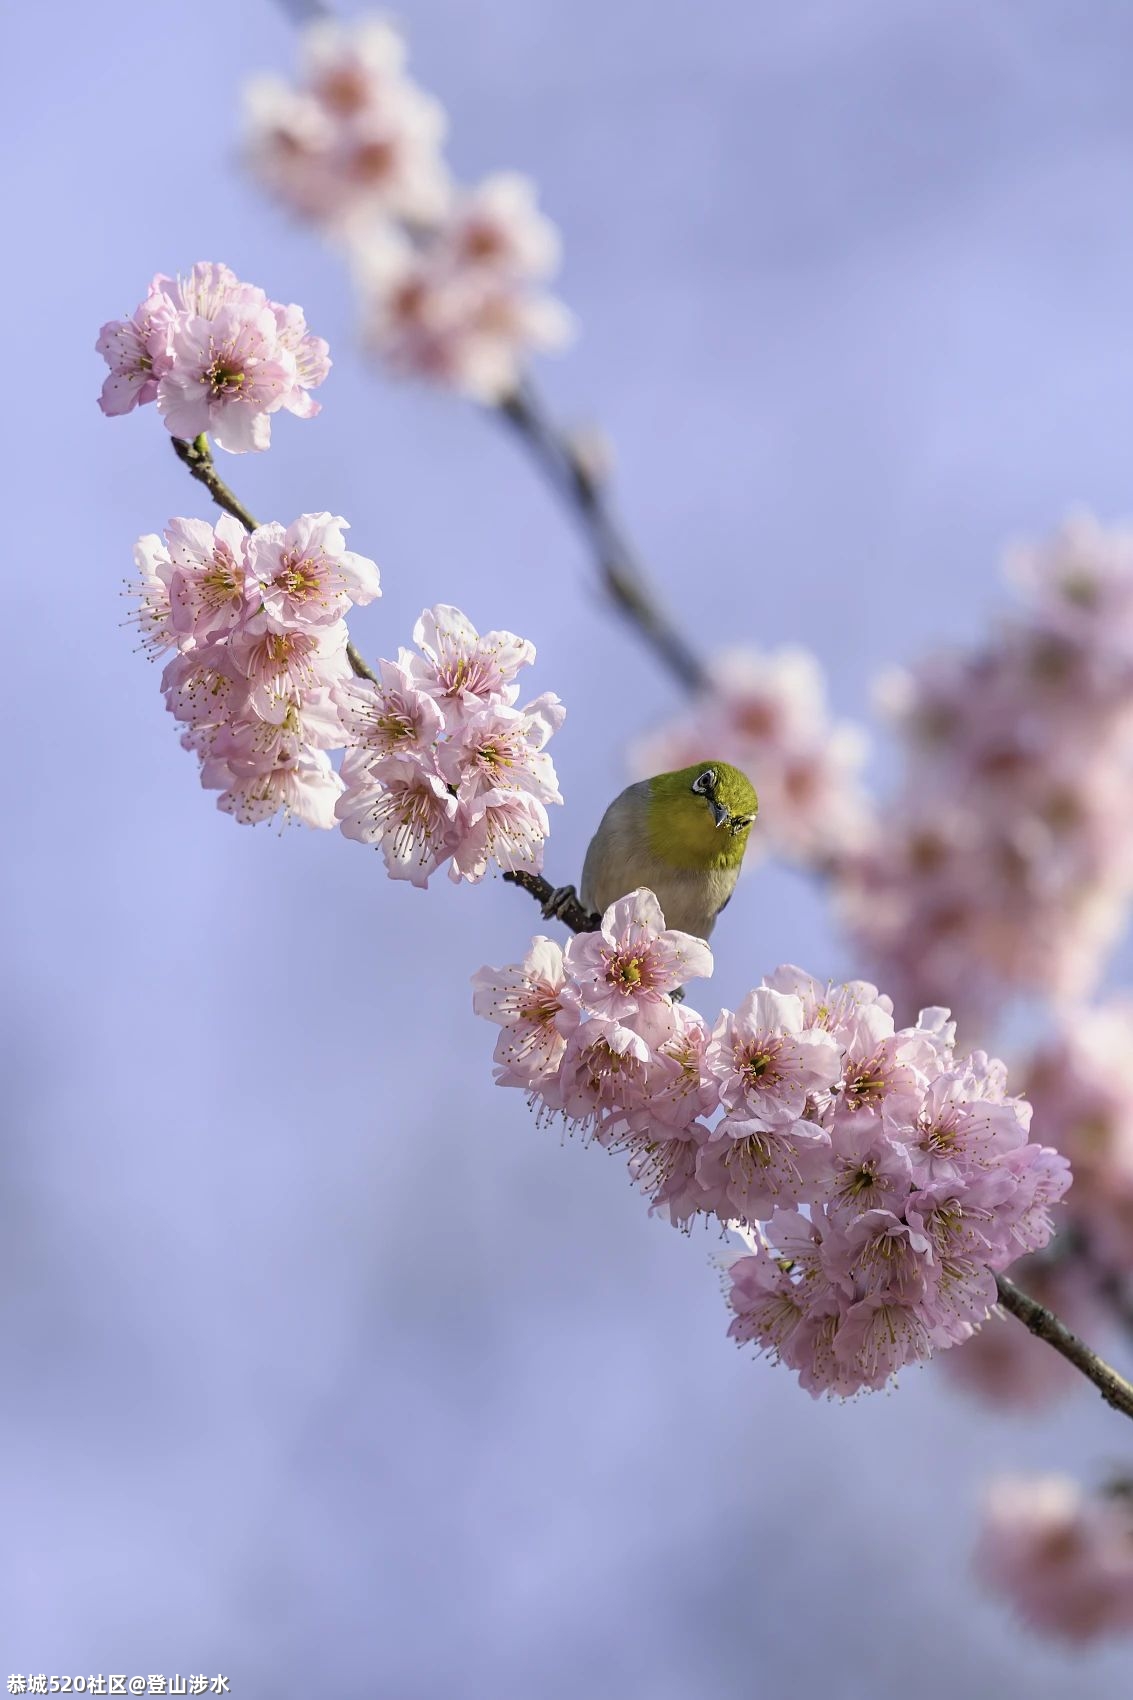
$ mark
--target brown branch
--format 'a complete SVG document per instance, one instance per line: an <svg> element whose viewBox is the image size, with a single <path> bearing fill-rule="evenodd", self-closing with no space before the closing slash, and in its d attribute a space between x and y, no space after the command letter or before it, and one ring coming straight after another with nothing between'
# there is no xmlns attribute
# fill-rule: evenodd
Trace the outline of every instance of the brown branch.
<svg viewBox="0 0 1133 1700"><path fill-rule="evenodd" d="M173 450L193 477L205 487L219 507L233 517L250 533L257 529L257 522L221 478L213 461L207 436L203 432L192 443L172 436ZM377 683L377 676L348 639L347 648L348 661L355 675Z"/></svg>
<svg viewBox="0 0 1133 1700"><path fill-rule="evenodd" d="M236 519L249 532L255 531L258 523L223 481L216 470L207 436L203 432L192 443L173 436L172 443L174 451L193 477L203 484L219 507Z"/></svg>
<svg viewBox="0 0 1133 1700"><path fill-rule="evenodd" d="M556 425L527 381L512 396L498 405L497 414L514 428L548 478L553 488L573 511L592 548L607 596L686 690L697 691L707 688L708 674L704 664L661 605L632 546L612 511L604 488L566 435Z"/></svg>
<svg viewBox="0 0 1133 1700"><path fill-rule="evenodd" d="M996 1275L1000 1305L1015 1317L1037 1337L1050 1345L1097 1387L1103 1399L1116 1410L1133 1418L1133 1386L1064 1325L1055 1314L1029 1296L1003 1275Z"/></svg>
<svg viewBox="0 0 1133 1700"><path fill-rule="evenodd" d="M559 918L574 934L600 930L601 917L589 911L579 900L572 887L555 888L542 875L520 870L503 873L504 880L528 892L543 908L544 918Z"/></svg>

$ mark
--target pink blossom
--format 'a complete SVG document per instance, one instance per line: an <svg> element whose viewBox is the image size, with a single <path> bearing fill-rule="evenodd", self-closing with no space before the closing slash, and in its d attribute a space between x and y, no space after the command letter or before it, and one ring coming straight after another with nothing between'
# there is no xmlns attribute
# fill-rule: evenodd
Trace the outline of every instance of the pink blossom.
<svg viewBox="0 0 1133 1700"><path fill-rule="evenodd" d="M499 969L483 967L472 978L474 1011L502 1028L494 1052L497 1084L529 1088L543 1077L555 1076L566 1046L566 1037L578 1023L578 1009L562 999L566 978L561 947L543 936L536 936L523 963Z"/></svg>
<svg viewBox="0 0 1133 1700"><path fill-rule="evenodd" d="M780 1207L814 1199L821 1195L822 1179L829 1166L829 1135L822 1129L804 1120L789 1122L777 1117L770 1125L759 1116L726 1115L697 1153L696 1176L705 1194L705 1206L727 1221L734 1219L748 1223L768 1219Z"/></svg>
<svg viewBox="0 0 1133 1700"><path fill-rule="evenodd" d="M347 631L344 623L340 621L333 625L304 629L297 628L242 631L228 646L233 665L248 680L256 710L269 719L273 714L272 704L279 696L300 695L338 684L348 676Z"/></svg>
<svg viewBox="0 0 1133 1700"><path fill-rule="evenodd" d="M736 1314L728 1330L729 1337L741 1344L754 1343L770 1356L773 1362L780 1361L782 1347L810 1310L802 1287L759 1242L751 1253L737 1257L728 1270L730 1284L727 1303Z"/></svg>
<svg viewBox="0 0 1133 1700"><path fill-rule="evenodd" d="M975 1170L991 1168L1008 1152L1027 1143L1027 1123L1021 1116L1019 1100L1004 1103L990 1102L980 1095L978 1085L970 1071L942 1075L928 1085L908 1144L914 1184L927 1187L939 1182L956 1181Z"/></svg>
<svg viewBox="0 0 1133 1700"><path fill-rule="evenodd" d="M681 1130L689 1129L702 1117L711 1114L718 1106L718 1086L706 1067L706 1055L710 1034L703 1017L684 1002L670 1005L666 1018L671 1030L655 1047L657 1073L652 1084L650 1103L652 1113L662 1125Z"/></svg>
<svg viewBox="0 0 1133 1700"><path fill-rule="evenodd" d="M336 805L336 816L346 837L381 848L390 876L422 887L450 852L457 806L456 799L435 771L409 756L395 756L376 764L367 760L364 750L350 749L344 758L341 773L345 788Z"/></svg>
<svg viewBox="0 0 1133 1700"><path fill-rule="evenodd" d="M1099 1259L1116 1272L1133 1272L1133 1000L1121 997L1091 1008L1068 1008L1056 1017L1051 1034L1035 1051L1028 1066L1026 1086L1044 1135L1072 1162L1075 1180L1069 1210Z"/></svg>
<svg viewBox="0 0 1133 1700"><path fill-rule="evenodd" d="M268 769L239 772L218 758L207 758L202 769L202 785L221 791L217 807L232 815L242 824L255 824L282 812L287 820L295 819L310 826L328 830L335 824L335 806L343 785L324 751L305 747L296 756L282 750L276 765Z"/></svg>
<svg viewBox="0 0 1133 1700"><path fill-rule="evenodd" d="M518 671L535 660L535 646L507 631L492 631L481 636L465 615L456 607L440 604L422 613L413 630L413 640L421 654L409 657L409 670L416 686L434 697L441 706L449 729L486 706L513 705L519 691L513 681Z"/></svg>
<svg viewBox="0 0 1133 1700"><path fill-rule="evenodd" d="M170 344L177 310L155 280L147 297L129 319L112 321L102 326L96 346L111 370L103 385L100 400L102 411L109 416L119 415L156 399L159 381L171 361Z"/></svg>
<svg viewBox="0 0 1133 1700"><path fill-rule="evenodd" d="M798 997L802 1006L804 1026L824 1029L843 1047L848 1046L855 1021L864 1007L876 1006L883 1014L892 1017L893 1007L890 999L879 994L876 987L865 981L851 981L841 984L821 981L792 965L783 965L765 979L765 984L774 991Z"/></svg>
<svg viewBox="0 0 1133 1700"><path fill-rule="evenodd" d="M387 228L371 234L355 251L355 274L362 301L364 340L396 375L421 379L455 390L485 405L499 404L518 389L530 352L560 348L574 331L571 316L557 300L530 288L531 279L511 268L470 260L462 248L468 234L458 226L447 234L443 226L424 249Z"/></svg>
<svg viewBox="0 0 1133 1700"><path fill-rule="evenodd" d="M277 631L334 626L353 604L366 605L380 595L379 570L371 560L346 549L343 532L348 523L340 516L320 513L303 515L285 529L279 524L259 526L248 541L248 558L262 602L259 618L267 628Z"/></svg>
<svg viewBox="0 0 1133 1700"><path fill-rule="evenodd" d="M989 1588L1007 1601L1026 1623L1037 1631L1078 1643L1133 1630L1133 1497L1127 1484L1120 1484L1108 1493L1087 1494L1068 1477L1050 1476L1034 1478L1003 1478L993 1483L986 1494L984 1523L975 1559L977 1573Z"/></svg>
<svg viewBox="0 0 1133 1700"><path fill-rule="evenodd" d="M833 1350L845 1376L851 1376L858 1385L875 1390L885 1386L903 1365L930 1356L932 1345L925 1316L916 1302L902 1298L896 1291L881 1290L868 1293L848 1307L837 1332Z"/></svg>
<svg viewBox="0 0 1133 1700"><path fill-rule="evenodd" d="M294 358L279 342L275 319L269 307L223 306L214 319L190 318L180 324L173 338L173 365L159 383L158 405L172 434L187 440L209 431L218 445L234 453L266 449L270 441L270 414L283 406L296 381Z"/></svg>
<svg viewBox="0 0 1133 1700"><path fill-rule="evenodd" d="M1029 601L978 648L930 658L911 675L889 682L886 703L905 744L905 782L870 838L838 864L841 909L854 937L904 1003L947 1000L970 1032L1010 993L1038 994L1066 1003L1087 997L1126 922L1133 893L1133 811L1128 804L1133 746L1133 532L1105 528L1078 514L1045 545L1012 554L1013 574Z"/></svg>
<svg viewBox="0 0 1133 1700"><path fill-rule="evenodd" d="M232 665L225 644L215 644L202 649L192 648L172 658L163 672L161 686L169 712L179 721L193 727L220 727L248 709L248 683Z"/></svg>
<svg viewBox="0 0 1133 1700"><path fill-rule="evenodd" d="M167 649L182 647L182 640L174 624L170 593L174 570L162 539L153 533L138 539L134 547L134 559L137 571L136 576L128 587L129 593L137 598L137 606L129 618L139 633L141 648L153 658Z"/></svg>
<svg viewBox="0 0 1133 1700"><path fill-rule="evenodd" d="M324 380L330 367L326 342L308 333L302 309L270 301L261 288L241 282L227 266L203 261L177 282L158 273L147 297L131 319L104 325L97 346L112 369L100 399L104 412L119 413L155 399L169 431L186 441L209 431L220 446L234 452L268 447L271 415L281 407L308 418L319 410L309 392Z"/></svg>
<svg viewBox="0 0 1133 1700"><path fill-rule="evenodd" d="M724 1011L714 1029L707 1055L708 1066L719 1080L722 1100L729 1109L743 1112L771 1124L793 1122L803 1115L809 1095L826 1092L840 1076L841 1051L830 1035L819 1029L804 1029L801 1000L763 986L749 993L737 1012Z"/></svg>
<svg viewBox="0 0 1133 1700"><path fill-rule="evenodd" d="M230 635L240 624L248 610L246 595L246 535L240 523L226 513L217 520L215 527L199 519L172 519L165 533L173 571L170 589L173 625L178 633L200 645Z"/></svg>
<svg viewBox="0 0 1133 1700"><path fill-rule="evenodd" d="M378 661L378 682L352 677L343 679L335 688L336 701L350 742L363 748L372 760L402 753L424 754L432 749L442 730L443 717L433 698L415 686L407 668L385 659Z"/></svg>
<svg viewBox="0 0 1133 1700"><path fill-rule="evenodd" d="M608 909L599 934L573 937L539 999L546 1023L547 1062L499 1077L526 1086L531 1102L576 1124L610 1151L626 1154L633 1183L679 1228L711 1216L740 1231L752 1252L731 1277L732 1336L754 1342L790 1366L811 1394L843 1397L885 1385L906 1363L973 1339L997 1303L996 1272L1052 1237L1051 1211L1069 1183L1068 1167L1058 1153L1028 1142L1031 1106L1009 1094L1005 1066L981 1051L957 1059L950 1012L935 1006L923 1010L914 1026L895 1031L889 1001L865 981L827 986L796 968L781 968L709 1031L701 1015L671 1001L690 964L666 954L672 942L651 893L637 892ZM565 1035L560 1018L569 1008L578 1024Z"/></svg>
<svg viewBox="0 0 1133 1700"><path fill-rule="evenodd" d="M616 902L604 915L600 932L575 935L567 946L565 958L571 978L573 995L588 1010L622 1022L632 1016L643 1017L660 1007L670 1010L669 995L688 979L710 977L713 966L712 953L704 941L666 927L656 895L642 887Z"/></svg>
<svg viewBox="0 0 1133 1700"><path fill-rule="evenodd" d="M842 1083L836 1112L843 1117L867 1110L889 1125L906 1124L914 1118L923 1101L925 1090L940 1064L940 1054L932 1036L913 1028L895 1032L892 1017L874 1003L861 1006L847 1030Z"/></svg>
<svg viewBox="0 0 1133 1700"><path fill-rule="evenodd" d="M650 1199L650 1213L665 1215L673 1226L688 1230L696 1217L704 1212L707 1200L695 1172L702 1134L707 1131L698 1123L674 1133L663 1122L635 1128L618 1146L628 1152L628 1169L632 1183Z"/></svg>
<svg viewBox="0 0 1133 1700"><path fill-rule="evenodd" d="M610 1018L595 1015L574 1029L567 1042L558 1074L558 1106L569 1121L582 1130L596 1132L600 1140L615 1133L624 1134L628 1124L648 1122L648 1089L654 1054L642 1035Z"/></svg>
<svg viewBox="0 0 1133 1700"><path fill-rule="evenodd" d="M888 1209L869 1209L856 1216L842 1232L826 1236L824 1246L824 1264L830 1276L852 1298L862 1292L883 1292L911 1305L923 1300L938 1278L930 1240Z"/></svg>
<svg viewBox="0 0 1133 1700"><path fill-rule="evenodd" d="M543 844L550 830L546 809L535 796L515 790L494 789L459 798L452 832L449 877L454 881L476 882L482 879L493 862L505 871L527 870L538 871L543 864Z"/></svg>
<svg viewBox="0 0 1133 1700"><path fill-rule="evenodd" d="M831 1160L824 1200L833 1218L845 1225L862 1212L885 1209L901 1212L911 1189L911 1163L907 1147L896 1133L889 1130L876 1114L867 1109L854 1114L839 1116L832 1123L830 1133Z"/></svg>
<svg viewBox="0 0 1133 1700"><path fill-rule="evenodd" d="M252 170L293 212L334 230L348 232L376 215L406 219L421 226L443 213L448 197L447 176L440 151L446 125L442 109L411 82L404 72L404 46L398 33L385 20L365 19L345 23L321 18L304 32L304 80L295 88L275 77L258 77L246 90L247 153Z"/></svg>
<svg viewBox="0 0 1133 1700"><path fill-rule="evenodd" d="M452 736L437 753L445 777L459 788L467 800L483 790L514 789L525 790L544 804L563 802L552 760L544 746L561 724L566 713L559 699L549 692L520 710L498 701L474 711L456 724Z"/></svg>

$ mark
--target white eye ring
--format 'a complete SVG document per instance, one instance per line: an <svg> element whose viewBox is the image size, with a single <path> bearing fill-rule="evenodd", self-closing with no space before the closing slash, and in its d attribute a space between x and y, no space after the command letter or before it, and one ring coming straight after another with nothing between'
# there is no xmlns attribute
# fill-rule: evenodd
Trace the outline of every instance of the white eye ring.
<svg viewBox="0 0 1133 1700"><path fill-rule="evenodd" d="M704 795L714 789L717 782L718 775L715 769L708 768L693 781L691 789L695 793Z"/></svg>

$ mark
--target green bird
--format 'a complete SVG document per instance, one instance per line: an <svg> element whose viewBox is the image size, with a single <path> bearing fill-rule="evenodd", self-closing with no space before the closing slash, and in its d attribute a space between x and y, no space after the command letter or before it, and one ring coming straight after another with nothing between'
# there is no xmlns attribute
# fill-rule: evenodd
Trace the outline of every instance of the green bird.
<svg viewBox="0 0 1133 1700"><path fill-rule="evenodd" d="M629 785L608 807L586 853L579 896L581 903L598 915L619 898L642 885L656 893L668 926L707 939L736 884L759 801L753 785L740 770L722 761L705 761Z"/></svg>

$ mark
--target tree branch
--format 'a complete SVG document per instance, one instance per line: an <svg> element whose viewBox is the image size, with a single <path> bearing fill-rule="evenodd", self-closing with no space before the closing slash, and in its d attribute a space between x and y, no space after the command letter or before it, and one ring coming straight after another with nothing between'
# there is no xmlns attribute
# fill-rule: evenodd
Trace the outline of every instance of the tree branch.
<svg viewBox="0 0 1133 1700"><path fill-rule="evenodd" d="M559 496L573 512L592 548L606 594L667 668L687 690L698 691L708 687L706 667L659 602L633 549L611 509L604 489L566 435L554 423L528 380L495 410L519 435Z"/></svg>
<svg viewBox="0 0 1133 1700"><path fill-rule="evenodd" d="M203 433L191 442L175 437L171 438L174 451L193 477L204 486L220 508L236 519L249 534L257 529L257 522L220 477L213 461L207 436ZM347 656L354 674L376 683L377 676L348 639Z"/></svg>
<svg viewBox="0 0 1133 1700"><path fill-rule="evenodd" d="M575 934L600 930L601 917L590 912L579 900L572 887L555 888L543 876L521 870L504 872L503 879L528 892L542 906L545 918L558 918ZM547 907L557 898L554 909Z"/></svg>
<svg viewBox="0 0 1133 1700"><path fill-rule="evenodd" d="M996 1275L999 1303L1036 1336L1054 1348L1097 1387L1103 1399L1116 1410L1133 1419L1133 1385L1112 1368L1063 1324L1055 1314L1029 1296L1003 1275Z"/></svg>

